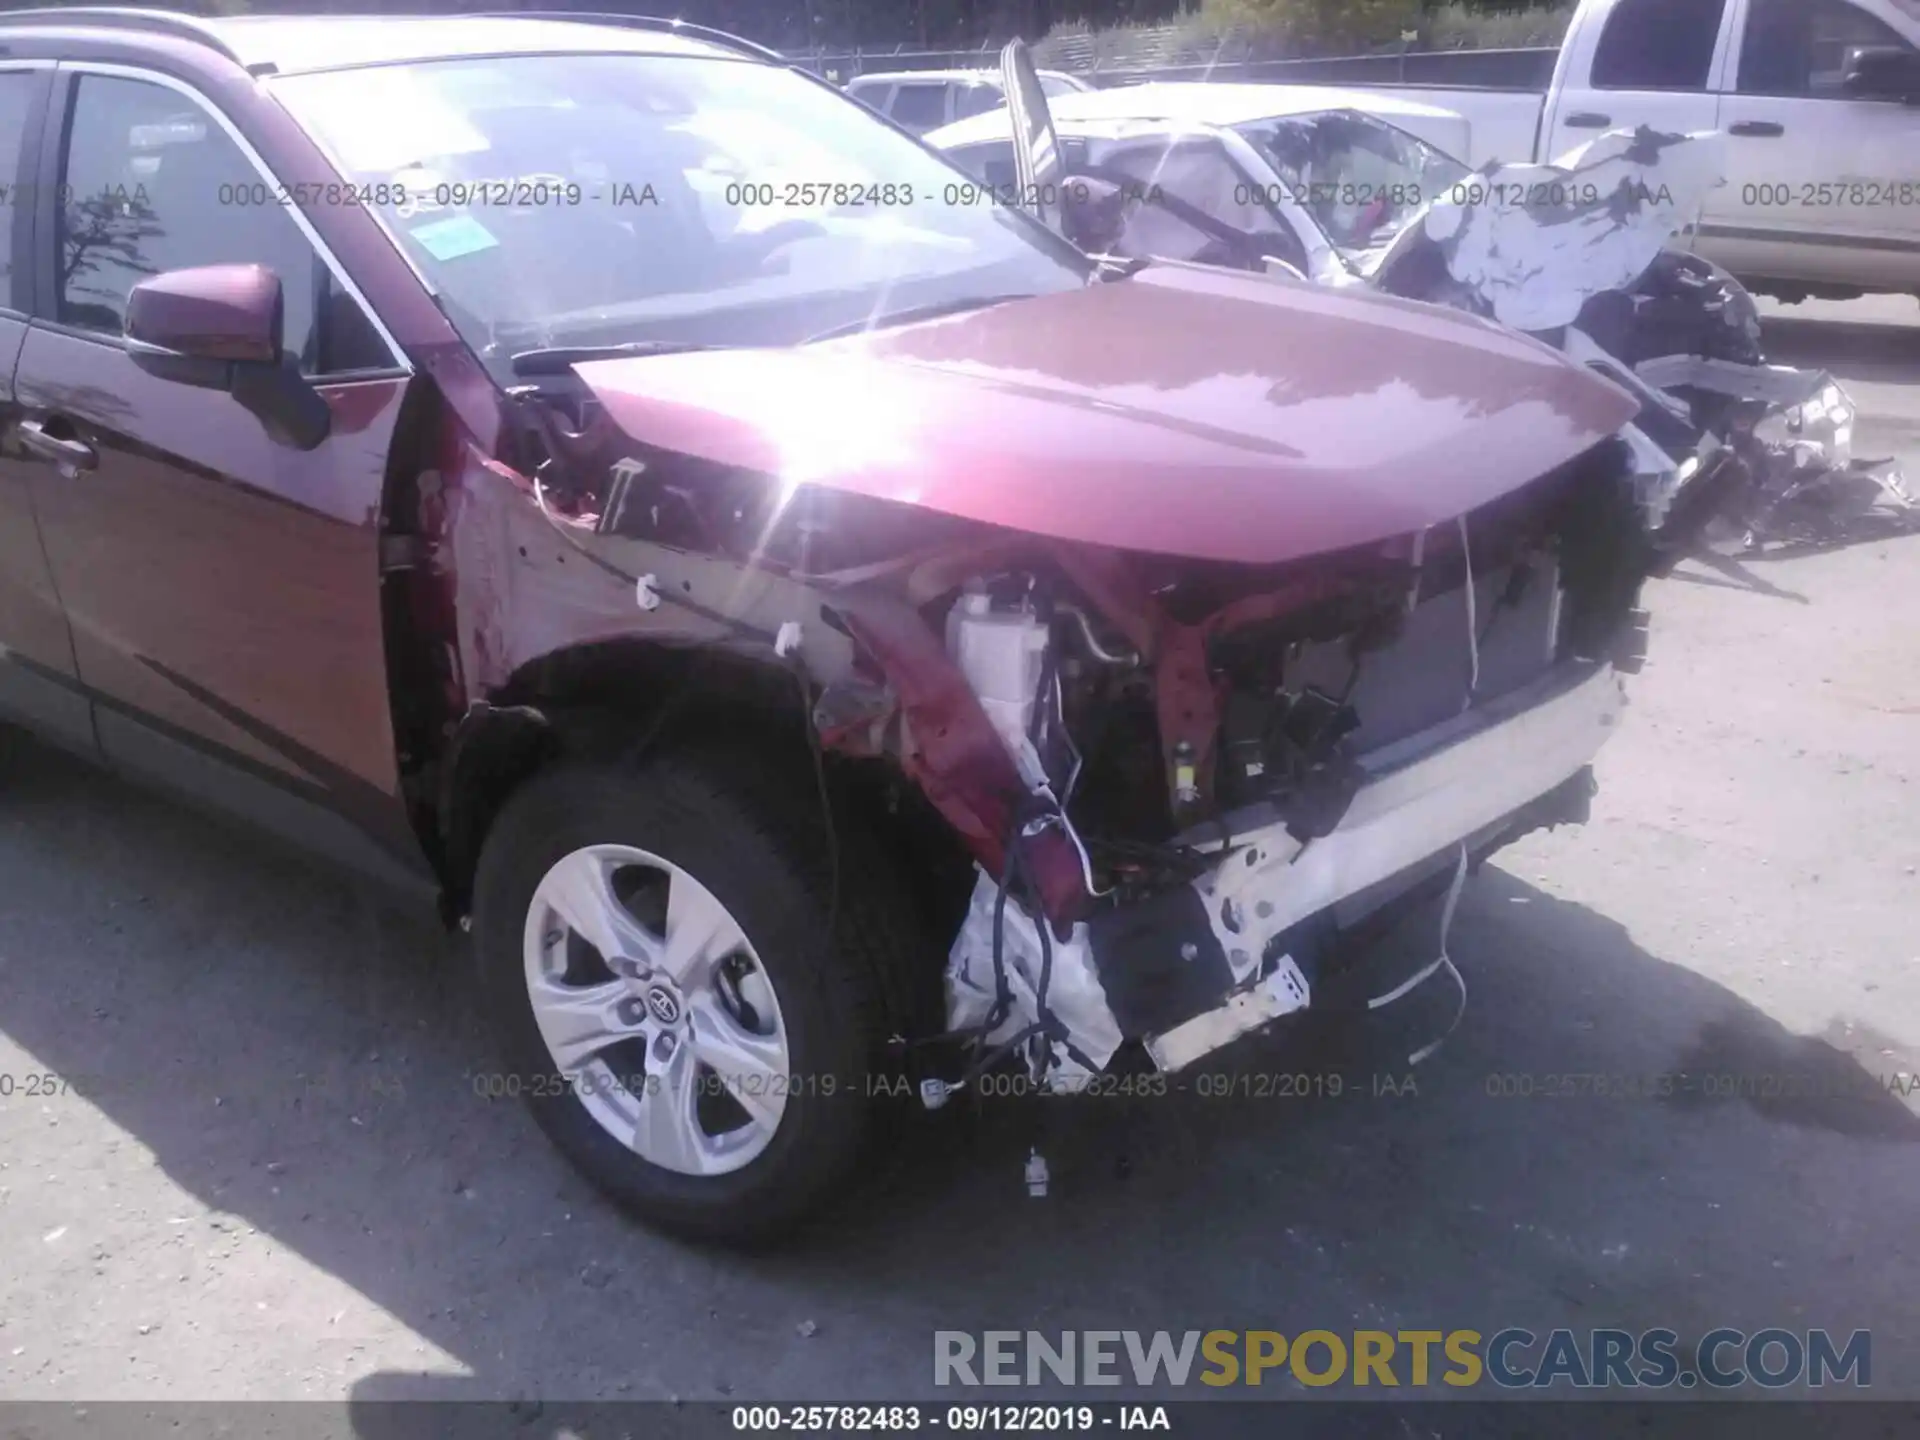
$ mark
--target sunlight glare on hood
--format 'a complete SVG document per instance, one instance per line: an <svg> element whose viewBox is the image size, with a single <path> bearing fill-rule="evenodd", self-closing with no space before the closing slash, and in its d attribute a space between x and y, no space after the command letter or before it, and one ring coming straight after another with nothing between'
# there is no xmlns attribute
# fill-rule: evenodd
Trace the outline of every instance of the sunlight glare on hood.
<svg viewBox="0 0 1920 1440"><path fill-rule="evenodd" d="M757 555L802 485L855 473L914 474L921 403L897 367L873 364L860 356L844 356L809 367L761 398L757 417L779 457L776 475L780 485L778 501L754 547ZM891 499L907 504L919 503L922 494L916 480L908 479ZM849 387L858 388L862 404L851 417L840 398Z"/></svg>

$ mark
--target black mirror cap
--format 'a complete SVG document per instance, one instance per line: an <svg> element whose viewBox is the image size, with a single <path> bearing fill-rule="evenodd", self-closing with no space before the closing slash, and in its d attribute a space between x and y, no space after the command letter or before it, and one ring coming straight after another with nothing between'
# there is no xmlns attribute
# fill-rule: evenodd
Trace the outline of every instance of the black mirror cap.
<svg viewBox="0 0 1920 1440"><path fill-rule="evenodd" d="M1842 84L1843 92L1854 98L1920 104L1920 52L1897 46L1878 46L1859 49L1850 59Z"/></svg>
<svg viewBox="0 0 1920 1440"><path fill-rule="evenodd" d="M324 398L291 362L278 364L250 363L234 365L229 391L236 401L259 419L271 440L303 452L317 448L328 436L331 428L331 410Z"/></svg>
<svg viewBox="0 0 1920 1440"><path fill-rule="evenodd" d="M226 392L258 419L273 442L305 452L318 447L331 432L331 408L289 357L276 362L222 360L182 353L130 338L125 342L127 353L137 367L157 378L191 387Z"/></svg>

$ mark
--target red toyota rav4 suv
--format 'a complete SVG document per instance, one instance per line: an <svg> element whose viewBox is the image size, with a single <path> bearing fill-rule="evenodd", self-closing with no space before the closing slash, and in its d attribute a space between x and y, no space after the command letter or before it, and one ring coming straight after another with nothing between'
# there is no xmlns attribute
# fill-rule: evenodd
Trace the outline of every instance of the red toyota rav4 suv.
<svg viewBox="0 0 1920 1440"><path fill-rule="evenodd" d="M856 1165L875 1099L905 1078L928 1105L1006 1065L1048 1092L1170 1072L1315 999L1369 919L1440 888L1526 828L1582 818L1642 580L1659 558L1616 435L1634 409L1621 391L1535 343L1458 313L1205 267L1092 260L859 104L753 46L699 29L630 18L194 18L158 12L72 9L0 15L0 306L0 711L57 741L427 894L470 929L507 1089L596 1183L653 1222L710 1235L759 1235L801 1216Z"/></svg>

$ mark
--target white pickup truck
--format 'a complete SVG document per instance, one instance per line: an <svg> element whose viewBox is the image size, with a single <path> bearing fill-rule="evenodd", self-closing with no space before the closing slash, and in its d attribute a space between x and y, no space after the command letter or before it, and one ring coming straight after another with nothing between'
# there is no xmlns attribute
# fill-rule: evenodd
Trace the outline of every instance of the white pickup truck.
<svg viewBox="0 0 1920 1440"><path fill-rule="evenodd" d="M1491 161L1549 161L1605 130L1649 125L1673 133L1723 129L1730 137L1728 182L1707 200L1696 248L1756 290L1789 301L1884 292L1920 294L1920 0L1581 0L1546 93L1457 87L1364 85L1352 88L1450 109L1467 120L1469 152L1458 157L1476 168Z"/></svg>

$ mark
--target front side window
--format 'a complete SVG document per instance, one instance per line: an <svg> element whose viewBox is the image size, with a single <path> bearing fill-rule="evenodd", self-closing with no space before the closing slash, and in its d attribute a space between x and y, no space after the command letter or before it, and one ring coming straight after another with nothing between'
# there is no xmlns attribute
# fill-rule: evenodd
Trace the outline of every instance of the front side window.
<svg viewBox="0 0 1920 1440"><path fill-rule="evenodd" d="M1249 242L1257 242L1264 253L1280 256L1299 267L1305 260L1300 239L1283 227L1263 203L1263 196L1219 140L1208 133L1127 142L1103 154L1095 171L1121 181L1133 200L1125 209L1125 228L1114 245L1115 252L1238 266L1246 264Z"/></svg>
<svg viewBox="0 0 1920 1440"><path fill-rule="evenodd" d="M1123 174L1144 202L1129 207L1129 230L1121 245L1122 254L1149 254L1188 259L1204 255L1218 238L1152 201L1155 194L1170 196L1240 235L1271 231L1274 224L1262 206L1260 196L1217 139L1201 136L1132 144L1112 150L1104 157L1103 168Z"/></svg>
<svg viewBox="0 0 1920 1440"><path fill-rule="evenodd" d="M1004 107L1006 103L1005 95L998 86L983 81L963 85L956 94L954 119L958 120Z"/></svg>
<svg viewBox="0 0 1920 1440"><path fill-rule="evenodd" d="M951 153L951 158L965 170L985 184L1005 193L1015 194L1018 188L1017 170L1012 142L1009 140L968 147Z"/></svg>
<svg viewBox="0 0 1920 1440"><path fill-rule="evenodd" d="M1468 173L1464 166L1412 134L1357 111L1333 111L1263 121L1238 128L1280 175L1286 196L1309 211L1332 245L1350 258L1388 243L1421 207L1438 198Z"/></svg>
<svg viewBox="0 0 1920 1440"><path fill-rule="evenodd" d="M1594 88L1614 90L1701 91L1708 87L1726 0L1621 0L1608 18L1596 49L1591 76Z"/></svg>
<svg viewBox="0 0 1920 1440"><path fill-rule="evenodd" d="M1126 146L1103 157L1102 169L1124 175L1140 196L1151 196L1155 189L1207 215L1213 215L1218 186L1208 183L1208 176L1231 164L1223 152L1211 158L1197 154L1205 142L1176 145L1157 142ZM1113 246L1117 253L1183 260L1199 260L1213 256L1218 247L1218 236L1166 206L1136 202L1127 206L1125 228Z"/></svg>
<svg viewBox="0 0 1920 1440"><path fill-rule="evenodd" d="M719 57L603 53L464 58L292 76L273 82L276 93L359 187L485 364L504 377L516 351L643 341L700 345L789 344L866 317L908 308L1080 287L1091 263L1023 215L985 202L964 174L836 92L779 66Z"/></svg>
<svg viewBox="0 0 1920 1440"><path fill-rule="evenodd" d="M392 362L352 297L344 293L261 175L213 117L189 97L157 83L85 73L77 79L67 131L62 171L55 320L78 329L120 336L133 285L169 270L221 264L258 263L273 269L282 282L284 310L283 348L310 374L378 367Z"/></svg>
<svg viewBox="0 0 1920 1440"><path fill-rule="evenodd" d="M1863 49L1891 47L1912 50L1912 46L1881 20L1845 0L1753 0L1740 55L1738 90L1744 94L1792 97L1839 97L1852 59Z"/></svg>
<svg viewBox="0 0 1920 1440"><path fill-rule="evenodd" d="M899 85L889 111L894 120L902 126L919 131L936 128L947 122L946 108L948 87L943 84L914 83Z"/></svg>

